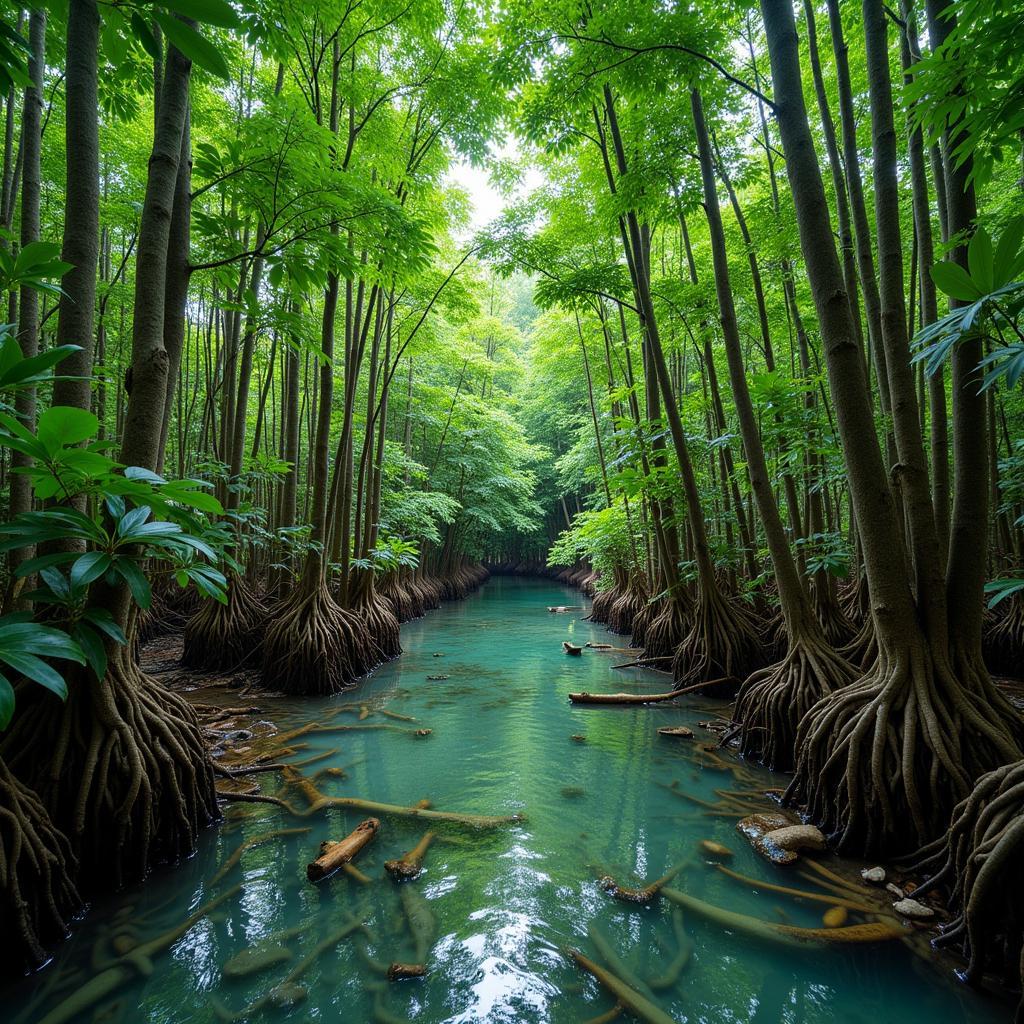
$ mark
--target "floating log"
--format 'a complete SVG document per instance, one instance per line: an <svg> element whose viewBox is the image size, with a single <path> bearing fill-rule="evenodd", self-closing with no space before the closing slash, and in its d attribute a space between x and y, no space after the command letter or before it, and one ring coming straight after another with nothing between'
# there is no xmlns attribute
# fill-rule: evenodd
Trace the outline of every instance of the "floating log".
<svg viewBox="0 0 1024 1024"><path fill-rule="evenodd" d="M325 842L321 844L321 855L307 866L307 878L314 882L322 880L344 865L348 863L375 837L381 825L378 818L368 818L363 821L344 839L339 842Z"/></svg>
<svg viewBox="0 0 1024 1024"><path fill-rule="evenodd" d="M694 735L692 730L684 726L661 727L657 731L659 735L674 738L693 738Z"/></svg>
<svg viewBox="0 0 1024 1024"><path fill-rule="evenodd" d="M569 698L572 703L587 704L618 705L641 705L669 701L688 693L706 686L734 681L732 676L711 680L698 684L663 693L653 694L601 693L593 694L586 692L569 694Z"/></svg>
<svg viewBox="0 0 1024 1024"><path fill-rule="evenodd" d="M567 655L580 656L583 650L582 646L575 645L567 641L563 641L562 644L564 650Z"/></svg>
<svg viewBox="0 0 1024 1024"><path fill-rule="evenodd" d="M570 949L568 952L578 965L593 975L601 985L608 989L627 1010L637 1017L651 1024L674 1024L673 1019L648 999L628 986L625 982L587 958L577 950Z"/></svg>
<svg viewBox="0 0 1024 1024"><path fill-rule="evenodd" d="M581 610L581 606L547 606L547 611L550 613L563 613Z"/></svg>
<svg viewBox="0 0 1024 1024"><path fill-rule="evenodd" d="M392 879L399 882L406 881L416 878L422 872L422 861L435 835L433 831L427 831L416 846L406 853L399 859L390 860L385 862L385 869Z"/></svg>
<svg viewBox="0 0 1024 1024"><path fill-rule="evenodd" d="M396 962L392 962L387 969L387 977L389 981L394 982L399 980L424 977L427 972L425 964L411 964Z"/></svg>
<svg viewBox="0 0 1024 1024"><path fill-rule="evenodd" d="M665 898L724 927L783 945L800 947L808 945L823 947L853 943L870 943L902 938L908 933L896 923L874 922L836 928L804 928L760 920L706 903L688 894L666 886L661 892Z"/></svg>

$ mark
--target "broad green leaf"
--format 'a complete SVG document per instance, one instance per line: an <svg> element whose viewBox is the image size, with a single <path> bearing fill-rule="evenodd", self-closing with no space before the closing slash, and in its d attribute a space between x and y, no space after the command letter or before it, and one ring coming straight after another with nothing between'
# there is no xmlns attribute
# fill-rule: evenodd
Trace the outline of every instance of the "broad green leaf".
<svg viewBox="0 0 1024 1024"><path fill-rule="evenodd" d="M933 265L930 269L930 274L935 284L943 293L961 301L970 302L981 298L983 293L979 291L973 280L964 269L957 264L947 261Z"/></svg>
<svg viewBox="0 0 1024 1024"><path fill-rule="evenodd" d="M204 69L221 78L227 80L231 77L230 69L218 48L207 39L172 15L156 9L154 17L171 43L185 56Z"/></svg>
<svg viewBox="0 0 1024 1024"><path fill-rule="evenodd" d="M177 13L201 23L230 28L240 25L237 14L225 0L163 0L163 6Z"/></svg>
<svg viewBox="0 0 1024 1024"><path fill-rule="evenodd" d="M982 294L986 294L994 290L993 261L993 248L991 238L984 228L978 228L971 237L968 246L968 266L971 279Z"/></svg>
<svg viewBox="0 0 1024 1024"><path fill-rule="evenodd" d="M137 605L143 609L149 609L151 601L151 587L140 567L131 559L126 556L115 559L114 568L121 576L127 584Z"/></svg>
<svg viewBox="0 0 1024 1024"><path fill-rule="evenodd" d="M85 656L87 663L98 679L102 680L106 673L107 659L105 647L101 637L90 626L79 622L72 631L72 637L82 650Z"/></svg>
<svg viewBox="0 0 1024 1024"><path fill-rule="evenodd" d="M67 685L62 676L53 668L35 655L8 650L0 649L0 659L13 669L57 695L63 700L67 698Z"/></svg>
<svg viewBox="0 0 1024 1024"><path fill-rule="evenodd" d="M75 445L88 439L98 432L99 423L95 415L85 410L68 406L52 406L40 414L37 425L37 435L51 454L56 453L63 446Z"/></svg>
<svg viewBox="0 0 1024 1024"><path fill-rule="evenodd" d="M0 673L0 730L6 729L10 722L13 716L15 705L15 695L14 690L7 678Z"/></svg>
<svg viewBox="0 0 1024 1024"><path fill-rule="evenodd" d="M71 568L70 579L72 588L76 589L86 586L101 576L109 569L112 562L111 556L105 552L99 551L90 551L80 556Z"/></svg>

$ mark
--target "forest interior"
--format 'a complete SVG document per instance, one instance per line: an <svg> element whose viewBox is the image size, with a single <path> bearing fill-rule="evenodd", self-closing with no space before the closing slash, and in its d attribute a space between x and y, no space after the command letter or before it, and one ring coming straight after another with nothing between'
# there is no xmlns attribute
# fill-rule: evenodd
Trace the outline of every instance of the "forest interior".
<svg viewBox="0 0 1024 1024"><path fill-rule="evenodd" d="M547 0L0 0L0 293L0 877L4 1018L15 1024L317 1020L843 1022L1024 1020L1024 2L1020 0L717 0L712 4Z"/></svg>

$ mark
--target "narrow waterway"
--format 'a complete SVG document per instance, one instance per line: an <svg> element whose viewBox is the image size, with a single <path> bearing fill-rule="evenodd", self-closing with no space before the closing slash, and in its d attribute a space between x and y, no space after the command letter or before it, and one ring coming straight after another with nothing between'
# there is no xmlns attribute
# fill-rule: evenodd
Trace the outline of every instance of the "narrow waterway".
<svg viewBox="0 0 1024 1024"><path fill-rule="evenodd" d="M566 700L570 690L664 690L667 676L611 667L626 657L586 649L580 658L564 656L560 641L624 643L583 619L587 609L551 615L547 605L583 605L581 594L550 582L495 577L476 593L402 627L403 656L336 701L258 700L282 733L320 717L332 724L394 727L304 734L292 761L331 752L304 770L325 793L409 805L427 798L436 809L526 817L520 824L484 832L440 826L419 878L400 887L386 876L383 863L416 845L426 827L418 821L383 817L380 833L355 861L370 884L341 873L316 886L306 880L306 867L323 839L340 839L367 815L336 810L301 820L267 804L233 804L190 862L157 874L148 883L99 902L49 967L5 993L1 1020L22 1024L50 1021L167 1024L237 1019L259 1021L578 1022L609 1011L616 1001L563 954L570 946L602 961L593 939L608 943L633 975L655 984L652 1000L675 1021L850 1024L989 1022L1008 1020L1009 1006L968 990L899 941L814 949L785 947L743 935L684 910L680 918L665 899L637 907L612 900L597 881L609 873L623 885L641 885L688 861L672 885L707 902L778 924L820 928L827 905L754 889L723 874L697 847L706 838L730 847L734 871L784 885L817 888L794 868L764 864L734 829L736 815L706 812L727 791L784 786L786 779L738 764L739 776L699 750L716 738L698 726L717 710L703 697L678 707L580 709ZM118 966L117 985L83 1010L65 1002L131 946L168 932L216 896L221 903L160 953ZM427 978L388 983L380 966L423 959ZM278 829L306 829L253 845L223 871L239 844ZM657 726L693 727L696 741L658 737ZM673 983L671 975L681 943L693 953ZM267 794L281 791L275 773L256 777ZM247 948L257 972L233 977ZM339 704L365 705L371 714L334 714Z"/></svg>

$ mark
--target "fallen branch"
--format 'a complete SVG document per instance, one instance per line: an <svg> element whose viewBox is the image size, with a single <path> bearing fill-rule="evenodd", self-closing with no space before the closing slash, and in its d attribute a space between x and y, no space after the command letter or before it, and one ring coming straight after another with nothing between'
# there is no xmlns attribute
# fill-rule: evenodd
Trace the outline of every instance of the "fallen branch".
<svg viewBox="0 0 1024 1024"><path fill-rule="evenodd" d="M631 971L594 923L590 922L587 927L588 936L599 956L613 973L629 986L647 998L654 998L653 993L642 979Z"/></svg>
<svg viewBox="0 0 1024 1024"><path fill-rule="evenodd" d="M427 831L416 846L401 857L403 858L386 861L384 867L394 881L407 881L415 878L422 872L422 862L431 843L435 836L435 832Z"/></svg>
<svg viewBox="0 0 1024 1024"><path fill-rule="evenodd" d="M711 685L738 682L734 677L728 676L707 681L668 692L657 694L649 694L605 693L593 694L586 692L569 694L569 698L572 703L585 704L618 705L640 705L670 701L680 696Z"/></svg>
<svg viewBox="0 0 1024 1024"><path fill-rule="evenodd" d="M600 880L601 886L615 898L624 902L647 903L654 899L665 885L673 879L689 863L688 859L676 865L660 878L644 887L635 889L621 886L610 876L606 876Z"/></svg>
<svg viewBox="0 0 1024 1024"><path fill-rule="evenodd" d="M743 875L720 864L716 864L716 869L731 878L750 886L834 906L841 906L853 911L870 914L879 913L880 909L842 897L826 895L766 882Z"/></svg>
<svg viewBox="0 0 1024 1024"><path fill-rule="evenodd" d="M812 945L824 948L850 943L869 943L901 938L907 934L904 928L894 923L873 922L837 928L812 929L779 924L750 917L709 904L678 890L666 887L662 891L663 896L673 902L727 928L787 946L801 946Z"/></svg>
<svg viewBox="0 0 1024 1024"><path fill-rule="evenodd" d="M568 952L578 965L593 975L601 985L608 989L625 1008L637 1017L651 1024L674 1024L673 1019L666 1013L645 997L631 988L619 978L590 960L577 950L570 949Z"/></svg>
<svg viewBox="0 0 1024 1024"><path fill-rule="evenodd" d="M378 818L368 818L362 822L347 836L339 842L322 842L320 856L307 866L307 878L314 882L321 881L339 868L348 863L375 837L381 825Z"/></svg>

